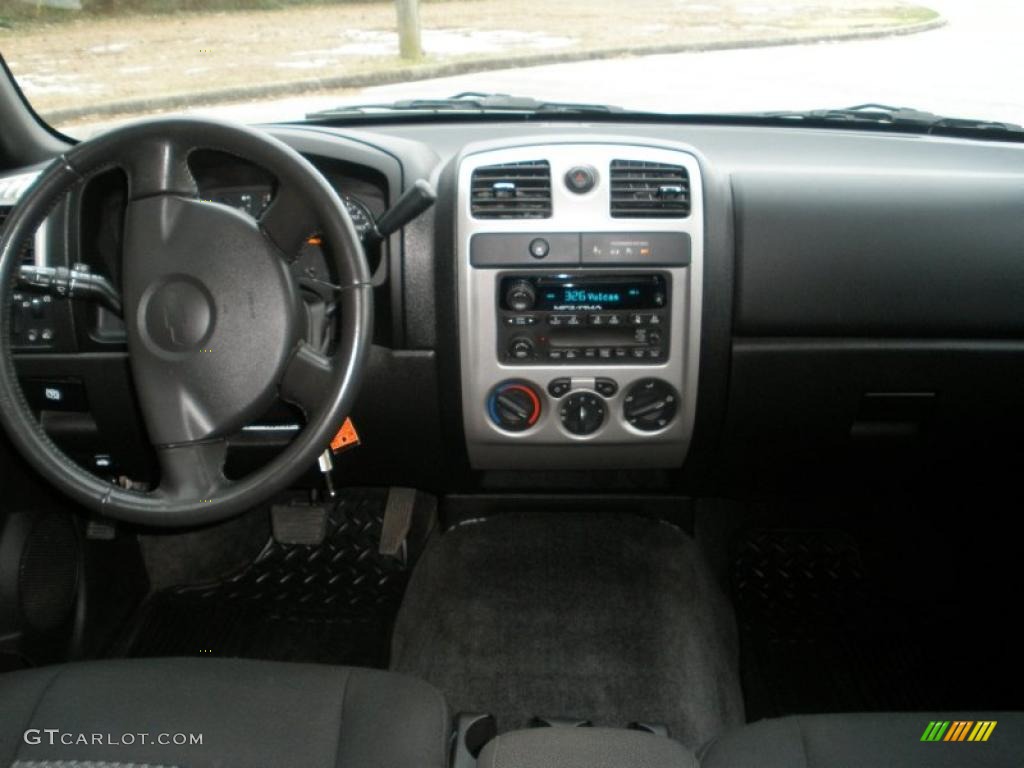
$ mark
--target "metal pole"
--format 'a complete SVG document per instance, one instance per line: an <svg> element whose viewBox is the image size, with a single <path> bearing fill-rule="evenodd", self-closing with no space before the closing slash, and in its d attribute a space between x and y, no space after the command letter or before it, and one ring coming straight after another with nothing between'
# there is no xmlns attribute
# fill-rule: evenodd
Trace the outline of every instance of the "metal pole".
<svg viewBox="0 0 1024 768"><path fill-rule="evenodd" d="M421 35L419 15L418 0L396 0L396 6L401 58L409 60L416 60L422 57Z"/></svg>

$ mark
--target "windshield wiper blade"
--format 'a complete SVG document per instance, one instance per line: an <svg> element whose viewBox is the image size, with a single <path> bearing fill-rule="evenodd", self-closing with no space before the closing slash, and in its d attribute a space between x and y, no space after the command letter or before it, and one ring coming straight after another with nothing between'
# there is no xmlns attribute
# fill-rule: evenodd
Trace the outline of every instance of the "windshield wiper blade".
<svg viewBox="0 0 1024 768"><path fill-rule="evenodd" d="M757 117L813 123L825 123L844 122L854 124L870 124L915 129L928 133L945 129L952 131L976 132L1024 133L1024 127L1014 123L943 116L909 107L902 107L871 103L842 108L795 111L756 112Z"/></svg>
<svg viewBox="0 0 1024 768"><path fill-rule="evenodd" d="M536 114L602 114L624 112L622 108L611 105L545 101L528 97L472 92L463 92L447 98L402 100L386 103L372 103L340 106L307 114L306 119L312 120L346 116L387 113L423 113L462 112L477 113L502 112Z"/></svg>
<svg viewBox="0 0 1024 768"><path fill-rule="evenodd" d="M800 111L789 111L767 112L761 114L767 117L776 117L780 119L838 121L842 122L910 125L908 124L931 125L940 117L932 113L913 108L871 103L842 108L831 108Z"/></svg>

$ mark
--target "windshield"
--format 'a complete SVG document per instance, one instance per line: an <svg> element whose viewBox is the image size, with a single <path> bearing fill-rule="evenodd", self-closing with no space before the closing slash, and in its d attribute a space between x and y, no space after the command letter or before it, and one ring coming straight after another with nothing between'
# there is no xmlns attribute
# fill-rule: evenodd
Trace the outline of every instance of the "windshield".
<svg viewBox="0 0 1024 768"><path fill-rule="evenodd" d="M207 114L247 122L285 121L344 105L450 97L461 92L506 93L542 101L602 103L633 110L676 113L746 112L844 107L869 102L912 107L942 115L1024 123L1024 93L1019 83L1024 57L1018 38L1024 26L1024 2L1007 0L789 0L382 0L375 2L284 0L1 0L0 5L0 50L29 102L44 119L70 135L85 136L107 126L142 115L173 113Z"/></svg>

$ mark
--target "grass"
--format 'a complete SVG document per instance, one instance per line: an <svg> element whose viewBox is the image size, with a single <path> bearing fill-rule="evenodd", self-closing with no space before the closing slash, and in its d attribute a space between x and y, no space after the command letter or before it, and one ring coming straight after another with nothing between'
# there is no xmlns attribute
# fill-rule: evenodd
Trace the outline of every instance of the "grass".
<svg viewBox="0 0 1024 768"><path fill-rule="evenodd" d="M84 0L81 10L72 10L49 7L39 0L28 2L24 0L3 0L3 5L0 9L0 25L12 29L29 27L42 24L50 25L90 18L96 19L134 15L165 15L170 14L257 10L276 10L297 6L324 4L324 0ZM367 0L333 0L335 5L350 2L363 2ZM390 0L375 0L384 4Z"/></svg>
<svg viewBox="0 0 1024 768"><path fill-rule="evenodd" d="M160 96L189 98L198 93L302 81L307 89L318 80L352 74L385 72L411 66L397 57L394 7L392 2L307 3L302 0L278 0L271 10L223 10L171 14L83 14L55 23L39 18L18 23L16 29L0 29L0 49L34 105L43 115L100 110L103 105ZM785 4L767 0L433 0L420 6L426 54L417 66L500 56L510 59L540 53L750 41L778 38L808 38L904 26L934 19L934 11L891 0L791 0ZM214 0L233 6L271 0ZM130 0L145 7L157 0Z"/></svg>

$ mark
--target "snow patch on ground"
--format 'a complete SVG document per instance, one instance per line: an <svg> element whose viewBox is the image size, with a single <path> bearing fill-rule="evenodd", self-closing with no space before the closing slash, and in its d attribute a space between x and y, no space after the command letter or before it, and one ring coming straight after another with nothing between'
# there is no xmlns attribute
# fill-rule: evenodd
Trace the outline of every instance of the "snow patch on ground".
<svg viewBox="0 0 1024 768"><path fill-rule="evenodd" d="M20 86L29 97L42 94L78 94L97 93L103 90L102 86L94 83L84 82L81 75L62 73L47 74L43 73L36 73L28 77L22 76L18 81Z"/></svg>
<svg viewBox="0 0 1024 768"><path fill-rule="evenodd" d="M790 4L775 4L767 5L754 4L750 5L743 5L736 8L737 12L742 15L760 16L769 15L783 15L791 13L797 10L796 7Z"/></svg>
<svg viewBox="0 0 1024 768"><path fill-rule="evenodd" d="M484 30L463 28L423 30L422 43L426 54L437 56L453 56L484 53L496 53L514 48L523 49L556 49L570 46L574 41L572 37L514 30ZM329 47L297 51L290 54L288 60L278 62L275 66L296 69L311 69L326 68L338 63L339 58L350 56L394 56L399 50L397 33L380 30L348 30L338 37L338 45Z"/></svg>
<svg viewBox="0 0 1024 768"><path fill-rule="evenodd" d="M120 43L115 43L93 46L87 49L88 53L99 54L109 54L121 52L130 48L133 44L129 42L122 42Z"/></svg>

